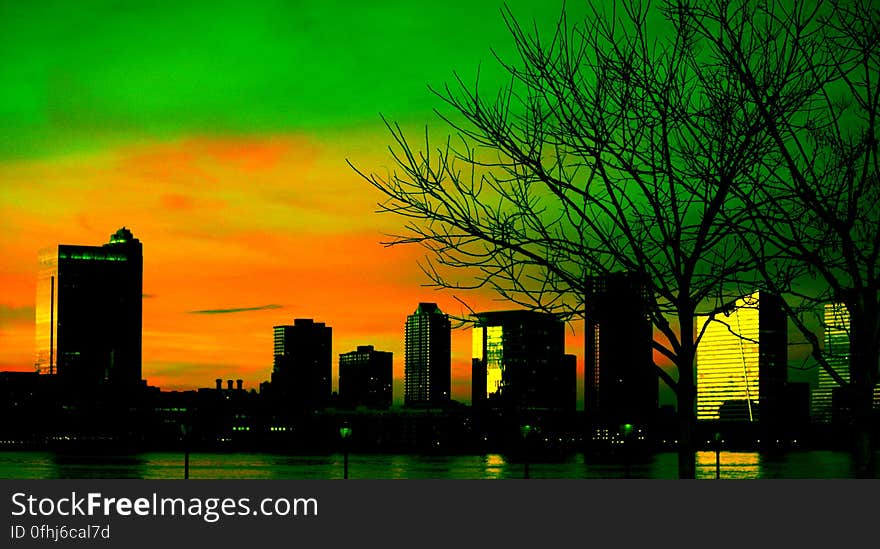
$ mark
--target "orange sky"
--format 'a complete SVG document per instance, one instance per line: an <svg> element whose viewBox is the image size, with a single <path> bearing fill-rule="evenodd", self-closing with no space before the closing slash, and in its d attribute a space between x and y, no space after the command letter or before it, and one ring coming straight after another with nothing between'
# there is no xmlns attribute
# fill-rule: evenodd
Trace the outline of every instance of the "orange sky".
<svg viewBox="0 0 880 549"><path fill-rule="evenodd" d="M343 162L348 155L366 153L364 146L327 144L302 136L277 136L266 138L197 138L120 147L104 152L0 163L0 180L4 181L2 255L6 259L0 268L0 369L32 370L34 354L34 300L38 249L57 244L103 245L117 228L127 225L144 244L144 293L143 374L149 383L169 390L211 386L215 378L243 378L247 389L270 377L272 361L272 327L304 316L333 326L334 356L368 343L394 353L395 400L402 400L403 324L420 301L436 301L445 312L464 316L467 312L450 291L439 292L422 286L426 280L416 264L424 256L421 247L383 247L383 233L395 230L399 219L374 213L379 195ZM453 397L466 402L470 396L470 332L462 328L453 334ZM514 308L485 295L458 293L475 311ZM582 335L568 330L568 351L578 354L581 375ZM196 312L246 308L259 309L218 315ZM383 159L360 157L365 162L380 166Z"/></svg>
<svg viewBox="0 0 880 549"><path fill-rule="evenodd" d="M403 324L420 301L433 301L453 316L466 313L454 294L422 287L426 280L417 265L424 252L415 246L383 248L383 233L399 233L404 220L374 213L380 195L345 164L348 158L366 172L382 172L391 162L387 148L391 139L379 115L400 123L416 138L429 126L433 136L449 132L433 111L443 104L431 91L460 76L494 93L509 79L494 58L516 59L517 51L501 13L505 5L528 27L553 32L563 4L526 1L366 3L360 2L217 2L202 0L172 4L135 3L123 10L100 1L86 0L43 8L32 2L5 3L0 10L0 294L0 370L33 370L35 288L38 250L59 244L100 245L124 225L144 244L143 372L148 382L170 390L213 385L214 378L243 378L248 389L269 378L272 364L272 327L301 316L332 325L336 356L366 343L394 353L395 400L402 400ZM453 398L470 399L470 332L461 329L453 333ZM457 294L477 311L514 308L488 294ZM582 397L583 343L577 322L568 332L567 351L577 355ZM238 313L206 314L193 311L251 309ZM567 6L571 18L587 6Z"/></svg>
<svg viewBox="0 0 880 549"><path fill-rule="evenodd" d="M463 2L222 2L195 0L173 4L135 3L123 10L99 0L85 0L42 7L40 2L7 2L0 9L0 370L32 370L34 361L34 306L38 250L59 244L101 245L119 228L126 225L144 244L143 372L148 382L170 390L213 385L214 378L243 378L248 389L269 378L272 364L272 327L305 317L332 325L335 355L369 344L394 353L395 400L402 401L403 324L420 301L435 301L448 314L466 313L454 294L421 287L427 281L417 266L424 250L413 246L384 248L382 234L400 232L404 219L374 213L381 196L346 165L348 158L364 171L382 173L393 162L386 147L392 140L379 115L401 123L412 140L420 140L427 125L439 144L450 130L433 110L449 111L431 91L457 79L493 95L510 80L496 58L515 63L518 54L500 10L506 5L525 28L547 37L554 32L563 4L522 0ZM461 329L453 333L453 398L470 399L470 332ZM578 355L579 401L583 397L583 346L580 321L567 331L567 352ZM477 311L515 308L487 294L464 292L457 295ZM589 6L568 3L565 11L573 22ZM194 311L251 308L239 313L205 314ZM661 402L670 402L668 390L661 389Z"/></svg>

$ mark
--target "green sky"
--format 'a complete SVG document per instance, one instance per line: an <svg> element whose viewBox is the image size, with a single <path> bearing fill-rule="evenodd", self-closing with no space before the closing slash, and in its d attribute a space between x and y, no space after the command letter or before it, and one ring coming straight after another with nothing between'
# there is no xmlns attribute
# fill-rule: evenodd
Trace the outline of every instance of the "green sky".
<svg viewBox="0 0 880 549"><path fill-rule="evenodd" d="M489 71L496 69L489 47L509 56L511 42L500 15L501 2L389 2L260 1L242 2L63 2L2 2L0 10L0 133L8 137L0 142L0 158L32 157L94 150L121 142L204 134L331 133L350 128L377 125L380 111L397 120L422 124L436 101L427 91L427 84L442 85L457 70L470 79L481 60ZM527 21L537 16L542 27L551 28L559 12L558 6L520 0L509 4L518 17Z"/></svg>
<svg viewBox="0 0 880 549"><path fill-rule="evenodd" d="M429 291L417 263L424 254L418 247L383 248L383 233L399 231L400 219L374 214L379 194L344 163L347 157L370 171L386 165L389 137L379 113L415 129L436 122L431 110L440 103L427 89L453 79L453 70L471 81L482 61L485 89L497 91L499 70L490 49L511 57L512 42L501 15L502 2L340 2L283 0L130 2L16 0L0 3L0 253L0 342L0 370L32 370L34 351L33 313L38 249L58 243L98 244L122 225L130 228L145 245L144 375L155 386L180 389L210 385L216 377L244 378L246 387L255 387L271 373L272 327L302 317L326 322L334 328L334 353L346 352L366 343L395 353L395 398L402 398L403 348L402 323L420 301L436 301L446 313L467 314L452 295ZM470 332L459 329L453 347L453 392L456 399L470 400ZM553 30L562 4L515 0L510 7L523 22L539 16L541 28ZM471 295L468 302L478 309L499 308L488 296ZM575 353L583 337L571 334ZM191 314L208 309L226 314Z"/></svg>
<svg viewBox="0 0 880 549"><path fill-rule="evenodd" d="M92 244L126 223L148 242L155 266L163 257L178 269L165 280L158 268L145 292L178 298L155 298L156 318L180 320L168 329L177 338L193 321L181 311L219 309L276 312L265 304L293 303L283 315L300 314L330 321L343 334L376 334L398 344L400 321L420 301L436 298L424 292L415 249L389 264L389 251L379 246L380 229L396 233L399 220L374 215L377 195L344 164L347 157L369 172L383 166L369 164L390 140L378 114L414 127L436 122L430 111L442 103L426 89L452 80L454 70L471 82L482 63L482 86L494 92L504 83L490 49L513 59L512 40L501 16L502 0L405 1L247 0L182 1L0 0L0 235L0 252L10 260L0 267L0 283L15 300L0 303L0 322L19 321L18 339L3 344L17 353L6 360L0 348L0 364L26 365L32 353L33 329L21 321L31 313L36 248L60 241ZM291 280L309 277L352 292L337 299L346 306L361 295L385 296L390 272L402 306L347 332L336 309L323 310L315 295L283 295ZM511 0L508 4L522 23L535 22L544 35L552 31L561 9L561 1ZM253 325L254 340L242 340L240 347L256 354L237 363L264 373L274 317ZM152 334L154 364L176 364L182 353L163 343L166 333ZM207 264L218 279L196 289L178 285ZM205 334L226 335L217 318L179 346L190 352ZM313 243L308 232L330 227L346 236L338 241ZM341 265L329 272L306 270L327 265L326 250L336 250ZM467 340L460 348L463 380L470 370ZM364 264L375 269L375 280L361 292ZM278 281L253 290L251 282L257 276ZM583 3L568 3L569 19L575 21ZM228 359L229 348L222 357L195 357L206 364ZM257 264L270 273L235 270ZM374 263L357 255L369 245ZM358 269L353 280L333 276ZM340 352L367 341L351 339ZM251 293L229 292L235 282ZM340 253L345 241L360 244ZM204 296L205 302L185 301Z"/></svg>

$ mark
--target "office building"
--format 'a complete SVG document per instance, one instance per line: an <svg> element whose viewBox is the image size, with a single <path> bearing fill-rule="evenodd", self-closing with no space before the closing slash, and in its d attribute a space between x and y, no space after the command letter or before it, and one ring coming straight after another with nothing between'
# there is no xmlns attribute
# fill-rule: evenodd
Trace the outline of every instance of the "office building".
<svg viewBox="0 0 880 549"><path fill-rule="evenodd" d="M566 356L564 352L564 324L553 314L519 310L478 313L473 331L472 401L475 408L534 409L573 411L576 405L576 366L572 356Z"/></svg>
<svg viewBox="0 0 880 549"><path fill-rule="evenodd" d="M592 426L616 427L627 423L643 426L655 419L658 408L659 380L653 361L653 330L648 311L650 296L647 284L638 276L632 273L617 273L589 280L586 303L585 346L585 410Z"/></svg>
<svg viewBox="0 0 880 549"><path fill-rule="evenodd" d="M779 298L769 294L756 292L737 300L709 321L698 347L696 359L697 381L697 420L723 420L757 422L767 425L777 424L784 415L785 388L787 377L787 320ZM702 326L708 319L702 315L698 320L698 327Z"/></svg>
<svg viewBox="0 0 880 549"><path fill-rule="evenodd" d="M849 325L849 314L845 306L839 303L826 303L823 310L824 344L823 355L828 364L845 382L849 382L849 356L850 348ZM811 414L813 421L821 423L830 423L832 418L832 395L839 385L825 368L820 366L818 373L818 383L811 396Z"/></svg>
<svg viewBox="0 0 880 549"><path fill-rule="evenodd" d="M406 406L441 406L450 402L451 380L451 324L447 315L443 314L435 303L420 303L414 313L408 316L405 327L404 400Z"/></svg>
<svg viewBox="0 0 880 549"><path fill-rule="evenodd" d="M844 382L849 383L850 379L850 313L842 302L825 304L823 312L824 357L828 364ZM845 394L846 389L840 386L826 369L820 365L818 372L817 387L812 390L810 408L811 419L818 423L829 423L845 409L849 407ZM874 409L880 408L880 387L874 387Z"/></svg>
<svg viewBox="0 0 880 549"><path fill-rule="evenodd" d="M392 387L393 353L375 350L373 346L358 346L357 350L339 355L339 400L342 405L352 407L364 406L374 408L389 408L392 403Z"/></svg>
<svg viewBox="0 0 880 549"><path fill-rule="evenodd" d="M278 402L282 402L287 408L298 410L326 408L331 395L332 361L332 328L311 319L295 319L293 325L274 326L274 364L271 380L272 393Z"/></svg>
<svg viewBox="0 0 880 549"><path fill-rule="evenodd" d="M142 313L143 253L142 243L124 226L111 236L110 242L101 246L63 245L41 252L36 297L36 370L43 374L57 375L63 387L81 390L108 385L119 387L132 387L142 384Z"/></svg>

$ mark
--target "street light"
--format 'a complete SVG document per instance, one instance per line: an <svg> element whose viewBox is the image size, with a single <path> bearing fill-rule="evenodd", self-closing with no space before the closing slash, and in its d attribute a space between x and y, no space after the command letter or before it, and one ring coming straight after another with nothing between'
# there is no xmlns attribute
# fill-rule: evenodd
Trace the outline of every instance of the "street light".
<svg viewBox="0 0 880 549"><path fill-rule="evenodd" d="M525 463L524 466L524 479L530 479L529 470L528 440L528 438L534 429L535 428L528 424L525 424L520 427L520 431L524 442L523 446Z"/></svg>
<svg viewBox="0 0 880 549"><path fill-rule="evenodd" d="M191 418L186 418L184 423L179 424L183 440L185 454L184 459L184 479L189 479L190 437L192 429Z"/></svg>
<svg viewBox="0 0 880 549"><path fill-rule="evenodd" d="M344 479L348 479L348 441L352 434L352 430L346 421L339 430L340 437L341 437L343 442L344 458Z"/></svg>
<svg viewBox="0 0 880 549"><path fill-rule="evenodd" d="M631 473L630 469L631 467L631 448L630 439L634 429L634 425L630 423L625 423L620 426L620 430L623 438L622 443L624 447L623 451L625 463L625 478L629 478Z"/></svg>
<svg viewBox="0 0 880 549"><path fill-rule="evenodd" d="M714 435L715 448L716 466L716 479L720 479L720 452L722 440L721 434L717 431Z"/></svg>

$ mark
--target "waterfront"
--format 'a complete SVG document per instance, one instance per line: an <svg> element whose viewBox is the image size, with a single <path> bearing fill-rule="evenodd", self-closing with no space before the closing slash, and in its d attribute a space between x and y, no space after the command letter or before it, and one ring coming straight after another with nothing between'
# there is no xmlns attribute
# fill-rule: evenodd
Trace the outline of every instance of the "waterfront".
<svg viewBox="0 0 880 549"><path fill-rule="evenodd" d="M31 451L0 451L0 478L10 479L97 478L179 479L183 477L184 459L181 453L155 452L116 456L90 456ZM469 455L359 454L349 456L350 478L385 479L514 479L523 477L524 465L499 454ZM343 454L313 455L309 456L254 453L195 453L190 455L190 479L324 479L343 478ZM833 451L803 451L770 455L753 452L720 452L721 479L835 478L853 478L851 459L849 453ZM530 477L554 479L596 479L613 478L674 479L677 475L677 456L673 453L658 453L646 461L630 465L589 462L579 453L559 461L530 463ZM715 478L715 453L706 451L697 453L697 478Z"/></svg>

